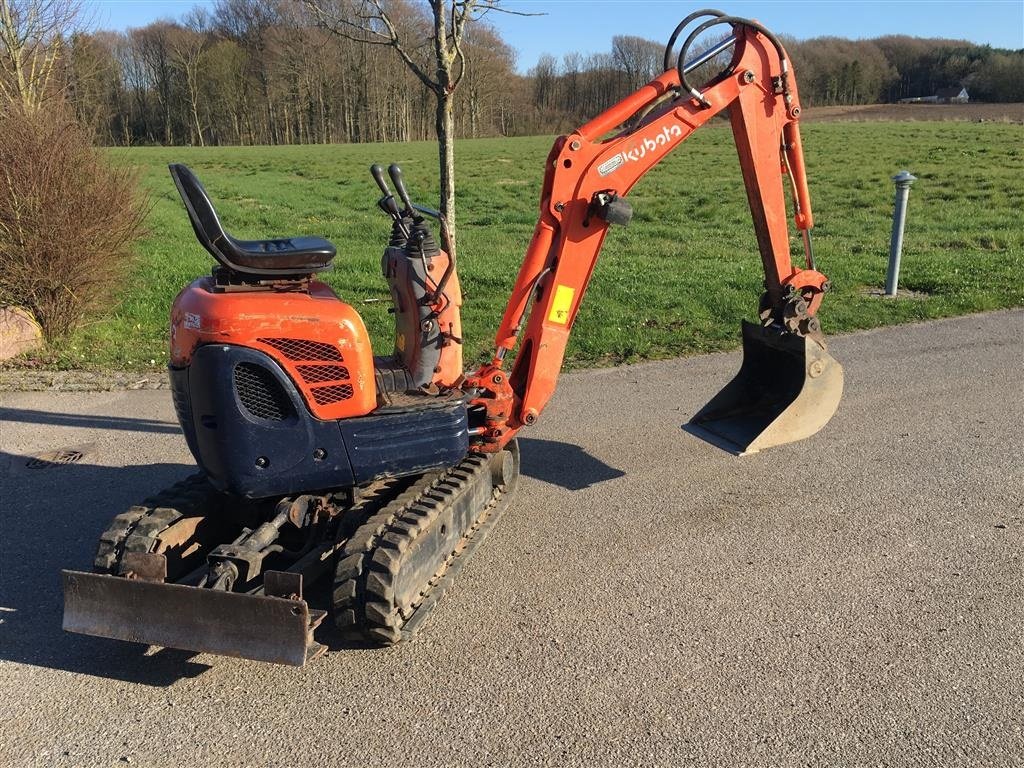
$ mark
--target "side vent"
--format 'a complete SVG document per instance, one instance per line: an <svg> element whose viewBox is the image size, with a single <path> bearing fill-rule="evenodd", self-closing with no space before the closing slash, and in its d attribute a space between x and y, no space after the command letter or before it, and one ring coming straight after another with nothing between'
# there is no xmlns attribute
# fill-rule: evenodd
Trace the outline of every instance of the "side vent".
<svg viewBox="0 0 1024 768"><path fill-rule="evenodd" d="M343 358L339 350L334 346L326 343L300 339L280 338L259 338L258 341L271 347L278 351L288 359L294 361L333 361L342 362Z"/></svg>
<svg viewBox="0 0 1024 768"><path fill-rule="evenodd" d="M294 414L292 405L280 384L268 370L261 366L245 362L237 364L234 370L234 384L239 399L245 409L253 417L270 421L282 421Z"/></svg>
<svg viewBox="0 0 1024 768"><path fill-rule="evenodd" d="M343 357L336 347L326 343L300 339L282 338L259 338L259 342L273 348L290 361L300 363L293 367L302 384L306 386L317 405L325 406L352 398L354 393L348 368L337 363L344 362Z"/></svg>
<svg viewBox="0 0 1024 768"><path fill-rule="evenodd" d="M338 385L331 385L312 388L312 393L315 401L320 405L327 405L344 400L350 399L353 395L353 387L349 384L342 384Z"/></svg>
<svg viewBox="0 0 1024 768"><path fill-rule="evenodd" d="M347 381L350 377L346 367L337 365L299 365L297 368L299 374L306 382L310 384L343 380Z"/></svg>

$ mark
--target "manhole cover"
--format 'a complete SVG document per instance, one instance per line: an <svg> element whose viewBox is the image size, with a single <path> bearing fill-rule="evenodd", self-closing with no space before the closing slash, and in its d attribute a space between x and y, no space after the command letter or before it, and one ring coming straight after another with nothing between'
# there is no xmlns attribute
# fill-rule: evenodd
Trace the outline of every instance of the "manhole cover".
<svg viewBox="0 0 1024 768"><path fill-rule="evenodd" d="M34 469L49 468L77 463L85 457L85 453L81 450L65 449L39 454L29 459L26 463L26 467Z"/></svg>

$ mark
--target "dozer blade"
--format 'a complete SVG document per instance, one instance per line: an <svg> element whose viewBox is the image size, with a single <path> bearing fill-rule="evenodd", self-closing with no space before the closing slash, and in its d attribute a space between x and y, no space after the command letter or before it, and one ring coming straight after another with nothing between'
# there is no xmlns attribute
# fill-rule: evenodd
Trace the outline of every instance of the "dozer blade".
<svg viewBox="0 0 1024 768"><path fill-rule="evenodd" d="M234 593L182 585L63 570L64 600L63 630L113 639L299 666L321 654L326 648L312 640L312 632L325 615L324 611L310 610L304 600Z"/></svg>
<svg viewBox="0 0 1024 768"><path fill-rule="evenodd" d="M687 431L717 446L741 455L754 453L762 449L804 439L818 432L831 418L837 409L843 391L843 371L839 363L827 353L821 344L812 339L743 321L742 329L743 345L743 361L739 373L684 427Z"/></svg>

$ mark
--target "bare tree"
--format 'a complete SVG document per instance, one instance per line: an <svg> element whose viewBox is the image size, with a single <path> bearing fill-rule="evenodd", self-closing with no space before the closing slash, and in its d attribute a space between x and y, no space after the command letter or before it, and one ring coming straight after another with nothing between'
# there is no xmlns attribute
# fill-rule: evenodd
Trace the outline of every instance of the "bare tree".
<svg viewBox="0 0 1024 768"><path fill-rule="evenodd" d="M247 53L246 61L255 79L257 88L262 99L266 126L265 143L280 143L276 95L272 86L269 68L272 57L268 44L273 28L280 20L280 4L274 0L219 0L214 7L215 24L221 33L239 43Z"/></svg>
<svg viewBox="0 0 1024 768"><path fill-rule="evenodd" d="M221 39L212 43L204 56L204 102L217 105L216 109L208 109L207 114L213 141L218 144L244 144L252 139L243 132L244 116L247 106L246 69L245 52L238 43L230 39Z"/></svg>
<svg viewBox="0 0 1024 768"><path fill-rule="evenodd" d="M464 41L464 48L466 56L466 70L462 92L465 96L458 106L460 122L459 136L477 138L488 127L501 123L498 117L502 95L507 83L509 73L514 71L515 53L500 37L493 28L484 23L478 23L467 29Z"/></svg>
<svg viewBox="0 0 1024 768"><path fill-rule="evenodd" d="M171 61L170 41L179 29L173 23L166 21L159 21L141 29L134 29L129 32L134 41L136 50L145 68L145 73L148 78L160 106L162 129L161 141L165 144L171 144L173 140L172 114L174 110L173 91L175 73Z"/></svg>
<svg viewBox="0 0 1024 768"><path fill-rule="evenodd" d="M175 27L168 36L168 46L172 66L179 71L184 78L191 120L199 146L205 146L202 123L199 114L200 86L200 77L203 67L209 38L200 31L186 27Z"/></svg>
<svg viewBox="0 0 1024 768"><path fill-rule="evenodd" d="M500 10L500 0L428 0L430 17L426 31L417 21L417 9L403 0L301 0L320 24L339 36L366 44L388 46L394 49L405 64L435 97L435 127L439 148L440 184L440 210L447 224L445 234L451 251L455 250L454 116L453 111L455 93L466 72L466 60L463 43L467 25L492 10ZM424 44L429 44L433 51L428 63L421 55Z"/></svg>
<svg viewBox="0 0 1024 768"><path fill-rule="evenodd" d="M63 71L60 81L64 87L67 100L74 110L80 122L90 130L97 139L108 142L113 138L110 132L110 105L117 98L118 64L112 53L112 35L102 33L92 34L76 31L66 40L63 51Z"/></svg>
<svg viewBox="0 0 1024 768"><path fill-rule="evenodd" d="M61 41L73 28L79 16L80 8L77 0L0 0L0 95L5 105L19 104L25 112L35 112L54 94L58 62L61 57Z"/></svg>
<svg viewBox="0 0 1024 768"><path fill-rule="evenodd" d="M627 89L631 91L639 88L661 73L663 54L663 46L659 43L635 36L616 35L612 40L612 53L616 66L625 73Z"/></svg>

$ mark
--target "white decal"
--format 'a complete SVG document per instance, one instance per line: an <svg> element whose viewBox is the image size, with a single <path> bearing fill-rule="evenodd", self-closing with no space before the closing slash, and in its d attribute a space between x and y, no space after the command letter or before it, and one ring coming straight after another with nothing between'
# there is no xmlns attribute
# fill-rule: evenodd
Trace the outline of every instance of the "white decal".
<svg viewBox="0 0 1024 768"><path fill-rule="evenodd" d="M611 173L619 167L625 162L625 161L621 152L610 159L601 164L598 168L598 172L601 177L606 176Z"/></svg>
<svg viewBox="0 0 1024 768"><path fill-rule="evenodd" d="M185 316L184 325L185 329L199 330L201 326L201 319L198 314L190 313L186 313Z"/></svg>
<svg viewBox="0 0 1024 768"><path fill-rule="evenodd" d="M667 145L671 139L682 136L681 127L673 125L665 128L653 138L645 138L642 143L631 149L618 154L599 166L597 171L601 177L606 176L615 171L625 163L630 161L635 162L643 158L649 153Z"/></svg>

